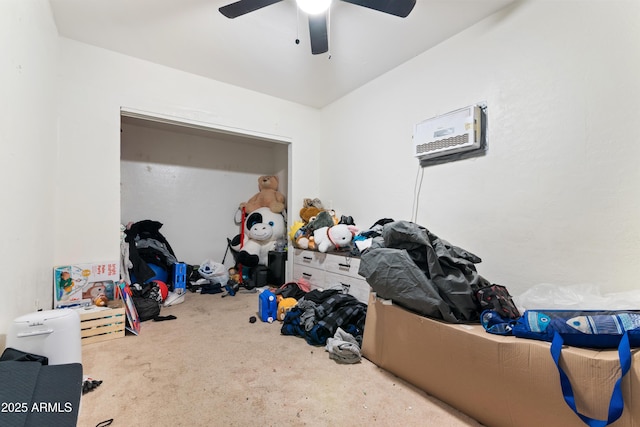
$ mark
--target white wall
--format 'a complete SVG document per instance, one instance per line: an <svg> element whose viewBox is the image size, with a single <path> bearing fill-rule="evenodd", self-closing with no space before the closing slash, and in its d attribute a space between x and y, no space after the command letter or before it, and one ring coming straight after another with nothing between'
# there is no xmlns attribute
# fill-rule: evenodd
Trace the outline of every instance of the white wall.
<svg viewBox="0 0 640 427"><path fill-rule="evenodd" d="M640 276L640 130L637 125L640 120L640 1L628 1L548 2L524 2L491 17L341 99L323 111L323 121L327 127L321 161L321 199L331 199L339 213L352 215L364 229L380 218L410 219L418 165L411 152L412 127L418 121L484 100L489 108L489 151L486 157L425 168L417 221L437 235L484 258L477 270L489 280L505 285L516 295L537 283L596 283L606 292L634 289ZM331 166L340 163L340 173L329 172Z"/></svg>
<svg viewBox="0 0 640 427"><path fill-rule="evenodd" d="M60 194L73 194L85 201L82 209L68 211L65 205L59 204L56 208L56 261L62 263L83 262L117 258L119 254L120 192L120 108L125 107L133 110L186 119L191 122L198 122L269 135L282 136L292 141L292 169L290 181L293 200L302 199L303 195L318 192L317 148L320 144L320 116L316 110L136 59L67 39L61 38L61 91L65 94L60 105L60 144L61 155L71 167L59 170Z"/></svg>
<svg viewBox="0 0 640 427"><path fill-rule="evenodd" d="M2 186L3 210L2 267L12 275L0 285L0 290L10 297L0 299L0 334L6 333L8 326L15 317L35 310L36 298L42 308L50 308L52 303L52 266L60 264L113 260L119 257L120 193L120 107L245 132L286 137L291 141L292 168L289 173L292 199L296 200L318 192L318 148L320 144L320 115L317 110L217 82L58 37L47 0L0 2L0 27L2 108L0 132L2 145L1 172L6 185Z"/></svg>
<svg viewBox="0 0 640 427"><path fill-rule="evenodd" d="M291 213L304 197L319 197L343 214L351 215L365 228L381 217L410 219L417 163L411 156L411 127L418 121L478 101L488 101L490 120L488 156L425 169L418 221L436 234L483 257L478 271L490 280L504 284L516 295L535 283L597 282L609 290L632 289L640 269L640 184L638 131L640 5L637 1L525 2L490 18L363 87L323 110L319 111L57 37L47 1L0 1L0 100L0 124L3 236L0 263L11 276L0 284L0 290L11 297L0 299L0 335L16 315L34 310L36 298L44 309L51 304L51 267L55 264L117 259L120 216L120 107L256 132L284 136L292 140Z"/></svg>
<svg viewBox="0 0 640 427"><path fill-rule="evenodd" d="M54 179L56 167L56 68L58 40L48 1L5 0L0 2L0 107L0 179L3 183L0 187L1 206L0 211L0 268L5 274L0 286L0 348L3 348L3 335L14 318L38 308L50 308L52 303L53 231L54 222L53 209Z"/></svg>
<svg viewBox="0 0 640 427"><path fill-rule="evenodd" d="M219 133L172 125L157 126L152 122L138 120L132 123L128 121L122 125L121 164L121 220L122 224L148 219L160 221L163 225L161 232L167 238L180 261L192 264L199 264L208 259L222 263L227 245L227 238L232 238L239 233L239 226L234 220L240 203L245 202L259 191L257 178L262 175L275 175L279 177L279 191L287 195L287 156L288 144L283 143L235 137L230 139ZM225 265L229 267L235 263L230 252L226 257Z"/></svg>

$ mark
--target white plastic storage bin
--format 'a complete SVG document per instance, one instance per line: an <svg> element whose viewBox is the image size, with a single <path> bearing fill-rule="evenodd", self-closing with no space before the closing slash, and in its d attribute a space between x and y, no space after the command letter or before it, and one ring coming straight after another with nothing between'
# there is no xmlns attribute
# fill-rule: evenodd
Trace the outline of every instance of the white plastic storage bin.
<svg viewBox="0 0 640 427"><path fill-rule="evenodd" d="M56 365L72 363L82 363L81 346L80 318L77 312L71 309L57 309L35 312L16 318L10 326L6 342L6 346L25 352L47 357L50 365Z"/></svg>

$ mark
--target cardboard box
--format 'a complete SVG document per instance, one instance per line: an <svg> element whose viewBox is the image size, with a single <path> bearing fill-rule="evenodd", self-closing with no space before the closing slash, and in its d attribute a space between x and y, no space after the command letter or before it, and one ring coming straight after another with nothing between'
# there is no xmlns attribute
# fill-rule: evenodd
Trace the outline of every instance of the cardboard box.
<svg viewBox="0 0 640 427"><path fill-rule="evenodd" d="M120 300L110 302L108 307L100 307L76 308L80 318L81 338L81 344L84 345L92 343L115 339L125 336L125 320L126 322L124 303Z"/></svg>
<svg viewBox="0 0 640 427"><path fill-rule="evenodd" d="M119 263L115 261L108 262L68 265L55 267L53 273L54 303L54 308L62 308L91 305L94 298L100 295L104 295L110 300L114 300L115 281L119 280Z"/></svg>
<svg viewBox="0 0 640 427"><path fill-rule="evenodd" d="M479 325L450 324L424 317L377 298L373 292L370 297L363 340L363 354L367 359L482 423L490 427L541 426L585 427L584 423L566 404L562 395L558 371L550 355L550 343L533 340L489 334ZM612 388L621 373L617 350L598 350L564 347L560 364L571 380L578 410L591 418L606 419ZM640 393L640 354L634 349L632 367L622 384L625 407L621 418L611 426L640 426L640 405L633 401L633 396Z"/></svg>

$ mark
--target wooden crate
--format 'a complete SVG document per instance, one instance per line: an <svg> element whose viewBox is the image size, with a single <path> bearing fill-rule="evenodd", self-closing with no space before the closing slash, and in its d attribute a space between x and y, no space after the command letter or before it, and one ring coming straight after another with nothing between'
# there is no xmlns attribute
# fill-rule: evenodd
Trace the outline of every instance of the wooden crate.
<svg viewBox="0 0 640 427"><path fill-rule="evenodd" d="M82 345L125 337L125 321L126 323L125 309L121 301L110 301L107 309L96 307L89 309L79 309L81 333L81 341Z"/></svg>

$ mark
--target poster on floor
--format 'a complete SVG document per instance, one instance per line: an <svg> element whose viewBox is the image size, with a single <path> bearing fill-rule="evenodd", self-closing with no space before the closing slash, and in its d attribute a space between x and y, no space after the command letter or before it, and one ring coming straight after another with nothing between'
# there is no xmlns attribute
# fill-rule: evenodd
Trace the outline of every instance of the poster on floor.
<svg viewBox="0 0 640 427"><path fill-rule="evenodd" d="M136 335L138 335L140 331L140 322L138 314L132 298L131 290L128 284L124 281L118 281L116 287L117 298L121 298L124 303L125 307L125 311L127 319L126 329Z"/></svg>

